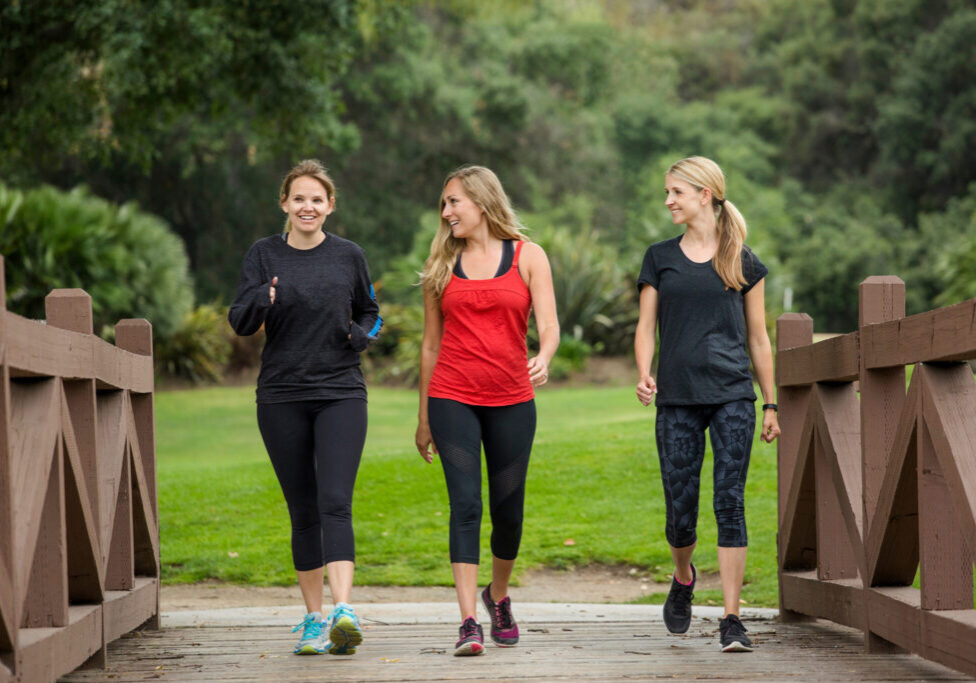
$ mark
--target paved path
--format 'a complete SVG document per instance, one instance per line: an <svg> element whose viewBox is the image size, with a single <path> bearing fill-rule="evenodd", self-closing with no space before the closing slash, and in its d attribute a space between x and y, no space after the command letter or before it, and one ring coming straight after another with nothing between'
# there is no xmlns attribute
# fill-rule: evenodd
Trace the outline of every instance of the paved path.
<svg viewBox="0 0 976 683"><path fill-rule="evenodd" d="M450 655L457 630L456 606L446 603L415 604L392 603L358 605L366 638L355 657L289 655L296 638L288 629L302 618L297 607L239 609L164 613L161 632L138 632L119 639L109 647L109 670L80 670L66 677L62 681L306 681L524 681L725 680L748 681L959 681L972 680L949 669L911 655L865 655L860 632L824 622L782 625L774 620L775 610L747 610L743 620L758 649L753 653L721 654L717 641L718 608L697 607L690 632L681 636L667 635L660 618L661 606L633 605L528 603L515 606L523 638L518 648L488 648L484 657L456 658Z"/></svg>

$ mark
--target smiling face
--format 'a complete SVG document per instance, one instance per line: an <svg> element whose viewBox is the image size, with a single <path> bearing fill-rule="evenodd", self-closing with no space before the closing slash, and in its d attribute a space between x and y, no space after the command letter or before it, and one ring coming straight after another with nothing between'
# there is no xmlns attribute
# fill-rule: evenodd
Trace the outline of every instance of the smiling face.
<svg viewBox="0 0 976 683"><path fill-rule="evenodd" d="M305 235L312 235L321 230L326 218L334 209L334 198L330 198L324 185L316 178L309 176L301 176L292 180L287 197L283 197L281 203L282 210L286 213L292 230Z"/></svg>
<svg viewBox="0 0 976 683"><path fill-rule="evenodd" d="M674 224L684 224L694 220L703 210L711 210L711 193L706 189L698 189L686 181L668 173L665 179L665 185L666 197L665 204L671 213Z"/></svg>
<svg viewBox="0 0 976 683"><path fill-rule="evenodd" d="M483 210L465 193L462 182L457 178L453 178L445 185L441 201L441 214L442 222L447 225L455 239L463 239L474 234L479 229L488 229Z"/></svg>

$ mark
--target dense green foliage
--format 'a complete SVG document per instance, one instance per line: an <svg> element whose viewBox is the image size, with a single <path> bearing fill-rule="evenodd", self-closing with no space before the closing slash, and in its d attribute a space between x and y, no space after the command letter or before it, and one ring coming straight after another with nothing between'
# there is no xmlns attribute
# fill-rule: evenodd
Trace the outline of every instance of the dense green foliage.
<svg viewBox="0 0 976 683"><path fill-rule="evenodd" d="M91 295L95 333L109 334L113 325L121 318L147 318L153 323L155 336L164 338L175 332L193 305L193 295L186 254L180 240L156 217L142 212L132 203L118 207L79 188L66 193L49 186L22 192L0 185L0 252L5 258L8 308L31 318L44 319L44 299L52 288L83 288Z"/></svg>
<svg viewBox="0 0 976 683"><path fill-rule="evenodd" d="M595 562L631 566L659 581L666 581L671 570L669 550L663 533L664 513L658 462L653 444L653 408L641 408L629 387L539 390L537 397L539 421L526 490L526 520L516 574L536 566L568 568ZM156 393L161 559L164 582L187 582L215 579L260 584L294 584L287 509L256 427L252 388L224 388ZM441 465L423 463L413 444L417 404L416 391L370 388L370 427L353 503L357 556L357 584L452 585L448 552L448 501ZM750 548L743 599L751 606L777 605L775 449L757 441L751 463L746 498ZM702 475L702 501L696 564L701 572L717 573L716 526L709 504L712 482L709 455ZM696 604L721 604L720 590L696 591ZM482 527L483 559L487 559L490 528L486 515ZM482 583L489 581L490 561L481 562Z"/></svg>
<svg viewBox="0 0 976 683"><path fill-rule="evenodd" d="M202 300L230 298L243 252L254 239L278 229L277 182L292 162L307 155L325 159L338 183L339 201L328 227L364 245L375 277L386 280L404 254L416 254L416 235L430 230L443 176L460 163L481 163L496 169L535 235L590 235L603 246L586 277L604 278L599 261L614 253L613 266L633 280L648 242L678 233L662 205L662 173L670 161L692 154L711 156L727 171L728 194L750 222L750 243L772 270L766 289L774 313L790 287L794 309L813 314L817 330L846 331L856 325L856 284L869 275L897 274L907 282L910 314L972 291L971 221L963 215L976 175L976 47L976 11L969 0L756 0L656 3L601 0L516 2L316 0L285 8L277 3L173 0L160 3L84 0L55 11L43 3L10 2L1 9L0 116L0 178L22 187L45 181L66 188L84 181L97 194L120 202L131 199L165 219L184 238ZM611 351L628 345L592 319L581 324L587 342ZM403 304L415 296L402 277L385 282L384 296ZM606 291L587 304L599 309ZM627 337L625 323L614 334Z"/></svg>

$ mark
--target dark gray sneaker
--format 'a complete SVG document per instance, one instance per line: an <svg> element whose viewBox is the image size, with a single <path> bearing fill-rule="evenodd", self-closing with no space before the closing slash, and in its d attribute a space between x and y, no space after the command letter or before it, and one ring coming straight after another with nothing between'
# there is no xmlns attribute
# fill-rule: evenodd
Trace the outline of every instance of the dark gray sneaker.
<svg viewBox="0 0 976 683"><path fill-rule="evenodd" d="M695 566L691 564L693 578L690 585L681 584L673 577L669 594L663 609L663 616L666 627L670 633L681 634L688 631L691 620L691 606L694 595L693 591L697 576Z"/></svg>
<svg viewBox="0 0 976 683"><path fill-rule="evenodd" d="M720 620L720 630L721 652L753 652L751 640L745 635L746 630L737 615L731 614Z"/></svg>

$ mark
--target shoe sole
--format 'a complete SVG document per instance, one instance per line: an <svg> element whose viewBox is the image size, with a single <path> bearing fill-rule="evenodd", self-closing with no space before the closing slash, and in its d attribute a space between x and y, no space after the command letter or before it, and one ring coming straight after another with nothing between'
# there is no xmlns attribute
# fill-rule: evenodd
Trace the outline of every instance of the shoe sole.
<svg viewBox="0 0 976 683"><path fill-rule="evenodd" d="M726 646L722 647L721 651L726 653L743 652L752 652L753 648L737 641L735 641Z"/></svg>
<svg viewBox="0 0 976 683"><path fill-rule="evenodd" d="M475 656L484 654L484 647L482 644L475 642L468 642L457 647L454 652L454 656Z"/></svg>
<svg viewBox="0 0 976 683"><path fill-rule="evenodd" d="M317 655L324 654L325 650L316 648L315 645L307 644L300 647L293 651L293 654L302 655Z"/></svg>
<svg viewBox="0 0 976 683"><path fill-rule="evenodd" d="M340 647L333 646L325 648L328 654L341 656L348 655L353 655L357 652L355 647Z"/></svg>
<svg viewBox="0 0 976 683"><path fill-rule="evenodd" d="M329 650L334 654L354 654L356 646L362 643L363 637L362 632L351 617L345 616L341 616L333 625L329 633L329 639L332 643L334 647Z"/></svg>

